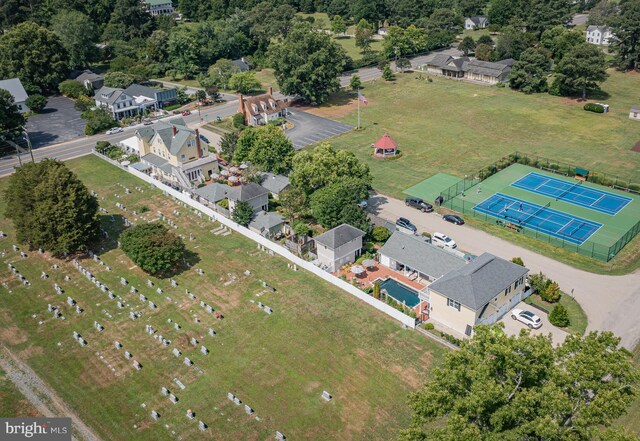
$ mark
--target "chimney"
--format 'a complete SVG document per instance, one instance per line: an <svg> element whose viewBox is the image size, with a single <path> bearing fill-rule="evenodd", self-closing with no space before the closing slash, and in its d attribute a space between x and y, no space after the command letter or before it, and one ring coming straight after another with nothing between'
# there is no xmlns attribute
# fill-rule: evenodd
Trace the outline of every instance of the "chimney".
<svg viewBox="0 0 640 441"><path fill-rule="evenodd" d="M172 126L172 136L175 137L177 133L177 128L174 126Z"/></svg>
<svg viewBox="0 0 640 441"><path fill-rule="evenodd" d="M273 95L273 90L272 86L269 86L268 90L268 94L271 95Z"/></svg>
<svg viewBox="0 0 640 441"><path fill-rule="evenodd" d="M202 156L201 149L201 142L199 134L199 129L196 128L195 131L196 140L197 152L197 157L199 160Z"/></svg>
<svg viewBox="0 0 640 441"><path fill-rule="evenodd" d="M242 94L239 94L239 102L238 113L240 113L244 114L245 112L245 108L243 96Z"/></svg>

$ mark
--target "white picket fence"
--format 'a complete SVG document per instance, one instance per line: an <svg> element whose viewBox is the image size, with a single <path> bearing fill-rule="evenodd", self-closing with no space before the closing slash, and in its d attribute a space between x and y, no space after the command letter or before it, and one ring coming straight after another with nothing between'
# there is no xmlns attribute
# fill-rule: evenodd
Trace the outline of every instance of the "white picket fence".
<svg viewBox="0 0 640 441"><path fill-rule="evenodd" d="M284 247L271 241L223 216L193 199L188 195L174 189L133 168L119 166L129 173L149 183L207 216L214 219L222 224L280 255L299 267L308 271L354 296L412 329L416 327L416 320L385 303L370 296L356 287L308 262L292 253ZM101 154L95 153L99 158L106 159Z"/></svg>

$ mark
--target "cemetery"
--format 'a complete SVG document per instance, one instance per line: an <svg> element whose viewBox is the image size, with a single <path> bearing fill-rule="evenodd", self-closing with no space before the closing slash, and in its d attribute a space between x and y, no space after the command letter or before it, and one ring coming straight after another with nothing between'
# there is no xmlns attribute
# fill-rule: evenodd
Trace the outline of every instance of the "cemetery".
<svg viewBox="0 0 640 441"><path fill-rule="evenodd" d="M0 281L10 288L0 290L0 327L4 344L22 357L103 439L153 440L168 439L274 439L276 435L292 439L389 439L410 422L411 412L406 403L407 394L421 386L433 365L441 361L445 349L304 271L290 271L287 261L256 248L256 244L238 234L218 235L210 233L221 225L199 216L185 206L113 166L91 156L69 161L69 165L99 198L102 241L92 249L92 255L58 259L16 243L12 224L4 218L4 202L0 199L1 252ZM152 277L133 264L117 246L119 233L126 227L125 214L130 224L162 221L183 237L191 254L185 268L165 278ZM0 180L1 192L6 181Z"/></svg>

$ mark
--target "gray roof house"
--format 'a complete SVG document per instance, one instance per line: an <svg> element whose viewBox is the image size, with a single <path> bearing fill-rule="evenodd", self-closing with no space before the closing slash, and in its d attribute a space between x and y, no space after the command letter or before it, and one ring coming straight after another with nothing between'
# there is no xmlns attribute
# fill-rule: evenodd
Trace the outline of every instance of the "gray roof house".
<svg viewBox="0 0 640 441"><path fill-rule="evenodd" d="M150 100L155 100L161 109L167 103L175 101L177 98L177 88L159 89L137 84L133 84L124 90L124 92L133 97L144 97Z"/></svg>
<svg viewBox="0 0 640 441"><path fill-rule="evenodd" d="M19 113L25 113L30 110L26 104L26 102L28 95L21 82L18 78L11 78L13 79L0 80L0 88L7 91L13 96L14 102L18 109Z"/></svg>
<svg viewBox="0 0 640 441"><path fill-rule="evenodd" d="M233 60L232 62L240 72L246 72L251 70L252 69L252 65L243 57L239 59Z"/></svg>
<svg viewBox="0 0 640 441"><path fill-rule="evenodd" d="M229 192L232 188L227 185L218 183L213 183L202 187L195 190L195 194L201 197L214 204L228 197Z"/></svg>
<svg viewBox="0 0 640 441"><path fill-rule="evenodd" d="M489 23L488 17L484 16L474 16L465 18L464 27L465 29L469 29L473 30L478 29L483 29L487 27Z"/></svg>
<svg viewBox="0 0 640 441"><path fill-rule="evenodd" d="M228 193L229 205L229 209L232 213L237 201L243 201L248 203L253 207L254 212L263 211L268 211L268 195L269 193L265 188L258 184L252 182L238 187L231 187Z"/></svg>
<svg viewBox="0 0 640 441"><path fill-rule="evenodd" d="M494 84L507 81L511 68L508 59L506 63L496 62L490 62L477 60L473 59L466 63L465 70L466 70L465 77L466 79L483 82L483 83Z"/></svg>
<svg viewBox="0 0 640 441"><path fill-rule="evenodd" d="M90 70L85 70L73 79L83 84L87 89L94 90L98 90L104 86L104 76L95 73Z"/></svg>
<svg viewBox="0 0 640 441"><path fill-rule="evenodd" d="M272 174L267 172L262 174L262 181L260 185L269 191L273 196L276 200L279 196L279 194L290 186L290 181L288 177L281 175Z"/></svg>
<svg viewBox="0 0 640 441"><path fill-rule="evenodd" d="M319 266L330 272L335 272L342 266L353 262L360 256L362 247L362 239L365 235L365 232L348 224L342 224L318 236L313 239L316 245L317 263Z"/></svg>
<svg viewBox="0 0 640 441"><path fill-rule="evenodd" d="M408 235L395 231L378 252L381 264L394 270L400 270L409 275L415 274L417 279L424 281L434 280L465 266L466 262L463 258L442 249L432 244L426 239L419 236Z"/></svg>
<svg viewBox="0 0 640 441"><path fill-rule="evenodd" d="M259 211L254 217L248 226L249 229L269 239L280 233L282 233L285 225L284 217L277 213L273 212Z"/></svg>
<svg viewBox="0 0 640 441"><path fill-rule="evenodd" d="M431 74L489 84L494 84L507 81L512 66L515 61L512 59L507 59L496 62L489 62L472 59L468 57L460 57L456 58L445 54L436 54L432 59L421 66L421 69L426 71Z"/></svg>

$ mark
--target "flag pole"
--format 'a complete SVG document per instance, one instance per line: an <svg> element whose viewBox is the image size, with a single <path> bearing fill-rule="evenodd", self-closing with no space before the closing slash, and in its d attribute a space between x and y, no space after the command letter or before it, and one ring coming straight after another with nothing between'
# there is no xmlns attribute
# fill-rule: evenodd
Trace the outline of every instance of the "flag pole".
<svg viewBox="0 0 640 441"><path fill-rule="evenodd" d="M360 128L360 91L358 87L357 92L357 115L358 113L357 122L357 130L361 129Z"/></svg>

